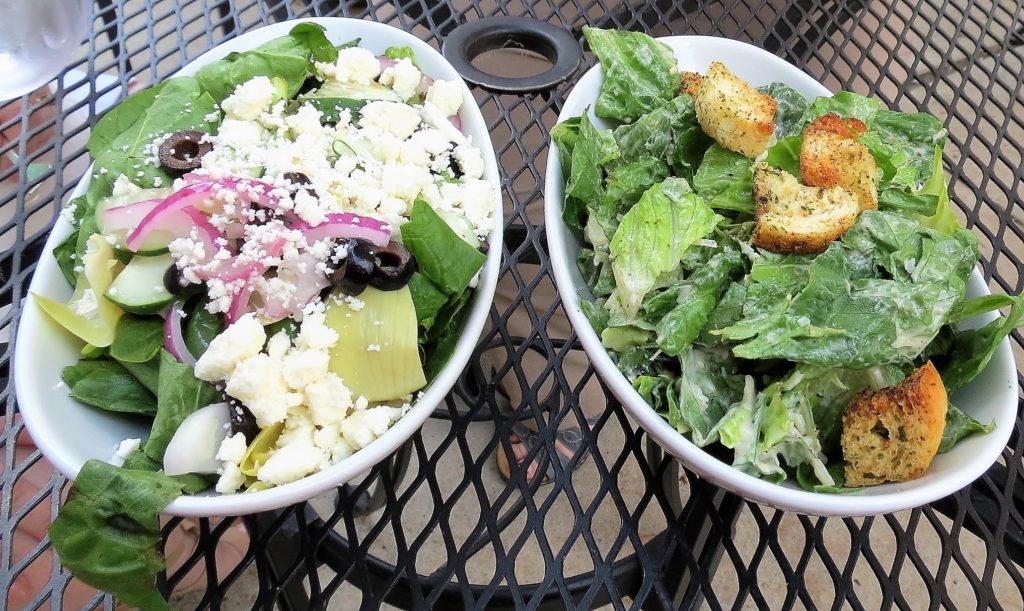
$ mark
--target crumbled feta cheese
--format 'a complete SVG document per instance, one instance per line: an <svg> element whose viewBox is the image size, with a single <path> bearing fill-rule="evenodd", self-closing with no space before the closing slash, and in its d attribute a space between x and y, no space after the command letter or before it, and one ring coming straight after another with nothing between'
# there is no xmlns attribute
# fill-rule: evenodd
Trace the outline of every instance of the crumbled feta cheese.
<svg viewBox="0 0 1024 611"><path fill-rule="evenodd" d="M285 122L290 129L298 135L318 135L325 130L321 122L321 112L308 103L304 103L293 114L286 117Z"/></svg>
<svg viewBox="0 0 1024 611"><path fill-rule="evenodd" d="M229 462L223 467L223 471L215 487L216 491L221 494L234 494L245 482L245 476L241 472L237 464Z"/></svg>
<svg viewBox="0 0 1024 611"><path fill-rule="evenodd" d="M422 190L433 183L433 178L427 168L420 166L404 164L385 164L381 170L381 184L386 194L410 202L415 200Z"/></svg>
<svg viewBox="0 0 1024 611"><path fill-rule="evenodd" d="M304 317L296 343L297 347L304 350L327 350L334 346L338 340L338 333L326 326L324 313L309 315Z"/></svg>
<svg viewBox="0 0 1024 611"><path fill-rule="evenodd" d="M280 331L271 337L267 343L266 353L273 359L283 359L291 346L291 339L285 331Z"/></svg>
<svg viewBox="0 0 1024 611"><path fill-rule="evenodd" d="M247 446L246 440L243 433L239 432L227 437L221 443L215 458L218 460L227 462L240 463L244 456Z"/></svg>
<svg viewBox="0 0 1024 611"><path fill-rule="evenodd" d="M340 432L340 422L335 422L316 430L313 435L313 442L315 446L327 453L333 454L333 450L342 439Z"/></svg>
<svg viewBox="0 0 1024 611"><path fill-rule="evenodd" d="M344 439L354 448L363 448L387 431L393 421L401 416L401 409L385 406L378 406L371 408L355 411L347 418L341 422L341 432Z"/></svg>
<svg viewBox="0 0 1024 611"><path fill-rule="evenodd" d="M94 290L90 289L85 289L80 297L72 303L71 308L75 314L84 318L90 318L96 314L99 306Z"/></svg>
<svg viewBox="0 0 1024 611"><path fill-rule="evenodd" d="M483 174L484 170L484 163L480 151L477 147L467 144L461 144L454 148L453 154L462 172L466 177L476 179L480 178Z"/></svg>
<svg viewBox="0 0 1024 611"><path fill-rule="evenodd" d="M418 131L411 136L408 142L421 147L429 154L435 156L439 155L451 149L452 143L441 130L430 128L426 128Z"/></svg>
<svg viewBox="0 0 1024 611"><path fill-rule="evenodd" d="M308 190L300 190L295 193L294 198L294 205L293 209L295 214L311 226L315 227L323 223L326 219L326 213L321 207L318 199L310 194Z"/></svg>
<svg viewBox="0 0 1024 611"><path fill-rule="evenodd" d="M312 421L318 426L325 426L342 421L353 406L351 393L338 376L330 372L321 379L313 382L305 387L305 397Z"/></svg>
<svg viewBox="0 0 1024 611"><path fill-rule="evenodd" d="M243 120L254 120L279 97L279 93L271 79L266 76L256 76L236 87L233 93L220 104L228 117Z"/></svg>
<svg viewBox="0 0 1024 611"><path fill-rule="evenodd" d="M205 353L199 358L195 366L195 374L198 379L214 382L227 379L239 363L258 354L266 341L266 334L262 325L251 312L242 316L213 339Z"/></svg>
<svg viewBox="0 0 1024 611"><path fill-rule="evenodd" d="M118 197L132 194L141 191L141 188L130 181L124 174L120 174L115 180L112 186L112 195Z"/></svg>
<svg viewBox="0 0 1024 611"><path fill-rule="evenodd" d="M324 452L317 447L300 444L291 444L276 450L272 453L258 471L257 478L261 481L277 485L282 485L299 479L319 469L321 464L325 459Z"/></svg>
<svg viewBox="0 0 1024 611"><path fill-rule="evenodd" d="M453 80L436 80L427 91L426 100L435 106L447 117L457 114L463 102L463 93L461 84Z"/></svg>
<svg viewBox="0 0 1024 611"><path fill-rule="evenodd" d="M339 50L335 65L318 62L314 65L322 76L342 82L348 82L360 84L367 84L373 81L380 72L380 62L374 54L368 50L360 47L351 47Z"/></svg>
<svg viewBox="0 0 1024 611"><path fill-rule="evenodd" d="M115 466L119 466L123 465L125 459L134 452L141 446L141 439L137 438L129 438L121 441L115 449L114 455L109 462Z"/></svg>
<svg viewBox="0 0 1024 611"><path fill-rule="evenodd" d="M452 123L448 116L434 104L428 101L422 106L421 113L423 121L429 126L441 132L447 140L458 144L466 141L466 136L457 128Z"/></svg>
<svg viewBox="0 0 1024 611"><path fill-rule="evenodd" d="M303 390L310 384L325 377L328 371L329 355L326 351L312 350L305 351L293 350L283 359L283 373L287 385L294 390Z"/></svg>
<svg viewBox="0 0 1024 611"><path fill-rule="evenodd" d="M390 87L406 101L415 95L422 76L420 72L408 58L403 58L394 65L386 69L381 75L379 81L382 84Z"/></svg>
<svg viewBox="0 0 1024 611"><path fill-rule="evenodd" d="M229 395L236 398L246 405L256 419L258 426L264 428L285 419L289 408L301 405L302 394L290 392L284 380L281 362L261 353L249 357L237 364L227 381L225 392Z"/></svg>
<svg viewBox="0 0 1024 611"><path fill-rule="evenodd" d="M360 125L368 125L393 134L402 140L410 137L421 123L421 118L415 109L407 104L387 101L374 101L363 106L360 111Z"/></svg>

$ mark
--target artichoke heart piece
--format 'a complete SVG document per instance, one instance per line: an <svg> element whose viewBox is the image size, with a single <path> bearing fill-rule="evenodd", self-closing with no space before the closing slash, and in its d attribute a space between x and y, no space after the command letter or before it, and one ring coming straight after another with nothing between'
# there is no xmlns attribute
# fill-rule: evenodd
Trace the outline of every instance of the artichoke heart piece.
<svg viewBox="0 0 1024 611"><path fill-rule="evenodd" d="M417 321L414 303L409 288L406 286L396 291L383 291L370 287L353 300L327 299L326 325L339 334L339 339L330 352L330 370L341 378L354 396L362 396L372 403L401 399L427 385L419 354Z"/></svg>

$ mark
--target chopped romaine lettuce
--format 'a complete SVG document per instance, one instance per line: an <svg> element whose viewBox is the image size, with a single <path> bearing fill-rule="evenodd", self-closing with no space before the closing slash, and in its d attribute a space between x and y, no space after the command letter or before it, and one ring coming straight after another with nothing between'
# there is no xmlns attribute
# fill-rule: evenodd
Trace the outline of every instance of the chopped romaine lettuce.
<svg viewBox="0 0 1024 611"><path fill-rule="evenodd" d="M643 33L583 27L583 33L591 49L601 62L604 78L595 109L598 116L625 122L630 122L666 103L678 94L680 87L679 77L673 69L677 64L672 49L665 44Z"/></svg>

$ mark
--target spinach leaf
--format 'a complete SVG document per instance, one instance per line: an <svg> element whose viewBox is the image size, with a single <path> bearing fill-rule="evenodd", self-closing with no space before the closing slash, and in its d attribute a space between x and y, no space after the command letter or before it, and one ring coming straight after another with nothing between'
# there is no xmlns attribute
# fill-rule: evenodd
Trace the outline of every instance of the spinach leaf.
<svg viewBox="0 0 1024 611"><path fill-rule="evenodd" d="M221 397L220 393L211 385L195 378L191 365L179 363L167 350L161 350L160 358L157 411L145 449L146 454L152 459L162 463L164 452L172 437L182 421L198 409L219 401Z"/></svg>
<svg viewBox="0 0 1024 611"><path fill-rule="evenodd" d="M290 37L309 50L312 60L319 62L332 64L337 61L338 50L327 38L325 28L318 24L306 22L294 26L289 33Z"/></svg>
<svg viewBox="0 0 1024 611"><path fill-rule="evenodd" d="M198 299L184 321L183 336L185 344L191 354L197 359L205 353L212 341L224 328L223 319L220 314L208 312L205 300Z"/></svg>
<svg viewBox="0 0 1024 611"><path fill-rule="evenodd" d="M111 150L121 135L133 130L134 126L142 122L161 90L176 79L170 79L138 92L132 95L109 111L97 120L90 133L87 148L94 158Z"/></svg>
<svg viewBox="0 0 1024 611"><path fill-rule="evenodd" d="M143 363L123 362L118 361L126 370L148 390L155 396L159 388L159 354L148 361Z"/></svg>
<svg viewBox="0 0 1024 611"><path fill-rule="evenodd" d="M387 58L395 60L409 59L418 69L419 67L414 52L410 46L400 47L394 46L386 49L384 54Z"/></svg>
<svg viewBox="0 0 1024 611"><path fill-rule="evenodd" d="M809 104L804 96L784 83L776 82L759 89L768 94L777 101L777 107L774 119L776 138L781 139L796 133L801 124L801 118L808 108Z"/></svg>
<svg viewBox="0 0 1024 611"><path fill-rule="evenodd" d="M567 178L571 170L571 161L574 148L579 136L580 124L583 117L573 117L556 125L551 131L551 138L558 148L561 165L563 172Z"/></svg>
<svg viewBox="0 0 1024 611"><path fill-rule="evenodd" d="M584 26L583 32L588 44L601 63L604 77L596 105L596 116L630 122L664 104L677 95L680 85L678 74L673 70L677 63L671 48L645 34L627 31L605 30Z"/></svg>
<svg viewBox="0 0 1024 611"><path fill-rule="evenodd" d="M969 436L979 433L987 434L993 431L995 427L995 420L986 425L981 423L961 410L950 402L947 408L945 426L938 449L938 453L944 453L950 450L961 440Z"/></svg>
<svg viewBox="0 0 1024 611"><path fill-rule="evenodd" d="M77 246L79 239L79 231L77 230L70 234L60 243L54 247L53 254L57 262L63 276L72 287L76 286L77 282L77 274L75 270L78 261Z"/></svg>
<svg viewBox="0 0 1024 611"><path fill-rule="evenodd" d="M75 365L65 367L62 373L62 378L69 387L71 397L89 405L111 411L147 415L154 415L157 411L157 402L152 393L121 365L108 359L83 360Z"/></svg>
<svg viewBox="0 0 1024 611"><path fill-rule="evenodd" d="M1016 296L1007 316L998 318L979 329L955 332L953 336L951 350L943 357L935 360L947 391L951 393L967 384L983 371L1002 342L1010 332L1024 324L1024 296Z"/></svg>
<svg viewBox="0 0 1024 611"><path fill-rule="evenodd" d="M139 316L127 314L121 317L118 321L113 342L110 348L110 356L120 362L139 363L144 363L153 359L164 345L163 320L155 316Z"/></svg>
<svg viewBox="0 0 1024 611"><path fill-rule="evenodd" d="M451 319L444 325L435 327L442 330L440 335L433 343L426 357L424 367L424 374L428 382L432 381L438 376L453 354L460 338L462 337L462 330L471 310L460 307L453 311ZM463 305L467 300L462 300Z"/></svg>
<svg viewBox="0 0 1024 611"><path fill-rule="evenodd" d="M782 169L796 176L801 176L800 161L800 157L803 140L803 136L797 135L780 139L779 141L768 149L765 161L769 165Z"/></svg>
<svg viewBox="0 0 1024 611"><path fill-rule="evenodd" d="M156 577L166 566L158 548L162 540L159 513L182 493L182 483L161 473L118 468L96 459L86 462L79 473L57 518L49 527L49 537L62 563L76 577L97 589L109 592L125 604L146 609L171 609L156 588Z"/></svg>
<svg viewBox="0 0 1024 611"><path fill-rule="evenodd" d="M322 57L330 53L321 45L326 39L322 33L318 35L306 24L299 24L288 37L275 38L252 50L232 53L220 60L210 63L199 70L195 76L202 88L217 102L221 102L230 95L237 86L257 76L283 79L288 85L287 99L297 94L307 75L309 63L314 56L314 46Z"/></svg>
<svg viewBox="0 0 1024 611"><path fill-rule="evenodd" d="M710 314L715 308L730 279L736 271L742 269L743 257L738 251L728 251L714 255L707 265L697 270L688 281L689 292L684 297L678 300L678 305L657 322L657 344L668 355L678 356L695 341L706 324Z"/></svg>
<svg viewBox="0 0 1024 611"><path fill-rule="evenodd" d="M676 176L691 180L707 149L714 142L704 132L697 120L692 99L687 95L672 98L670 103L642 116L634 122L615 129L614 135L623 160L629 162L648 157L653 157L668 164Z"/></svg>
<svg viewBox="0 0 1024 611"><path fill-rule="evenodd" d="M582 228L582 214L585 209L598 212L599 217L607 222L614 212L603 209L600 205L604 195L604 166L619 156L618 148L610 130L600 130L591 123L586 113L581 118L579 135L572 152L571 165L571 172L565 187L566 199L566 206L563 212L563 218L571 227Z"/></svg>
<svg viewBox="0 0 1024 611"><path fill-rule="evenodd" d="M625 214L610 243L611 263L616 282L618 299L627 320L634 319L647 293L655 287L660 277L678 269L683 254L693 243L707 235L721 220L700 197L692 193L685 179L669 178L645 192L639 202Z"/></svg>
<svg viewBox="0 0 1024 611"><path fill-rule="evenodd" d="M448 300L447 295L425 276L419 272L414 272L408 284L416 311L417 321L424 331L430 331L439 313Z"/></svg>
<svg viewBox="0 0 1024 611"><path fill-rule="evenodd" d="M743 155L729 150L716 143L709 147L693 179L693 186L698 195L707 200L711 207L720 210L729 210L746 213L753 213L754 206L752 189L753 185L753 162Z"/></svg>
<svg viewBox="0 0 1024 611"><path fill-rule="evenodd" d="M410 220L401 226L403 242L413 255L421 273L450 295L461 295L486 261L486 256L458 236L437 214L426 202L418 199L414 203Z"/></svg>

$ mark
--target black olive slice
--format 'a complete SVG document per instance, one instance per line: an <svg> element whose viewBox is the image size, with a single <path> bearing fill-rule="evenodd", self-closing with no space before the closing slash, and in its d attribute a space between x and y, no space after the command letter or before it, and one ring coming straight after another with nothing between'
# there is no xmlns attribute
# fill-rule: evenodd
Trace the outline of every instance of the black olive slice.
<svg viewBox="0 0 1024 611"><path fill-rule="evenodd" d="M201 285L189 283L185 279L182 273L176 266L172 264L168 268L165 273L163 279L164 288L173 295L181 297L188 297L197 293L202 289Z"/></svg>
<svg viewBox="0 0 1024 611"><path fill-rule="evenodd" d="M204 133L197 130L182 130L172 134L163 141L158 150L159 161L163 167L173 172L182 173L197 169L201 166L201 158L213 149L212 143L203 141Z"/></svg>
<svg viewBox="0 0 1024 611"><path fill-rule="evenodd" d="M241 432L245 437L247 445L251 443L260 431L259 427L254 416L248 408L239 400L226 394L224 396L228 406L230 421L230 431L231 435Z"/></svg>
<svg viewBox="0 0 1024 611"><path fill-rule="evenodd" d="M370 285L380 290L387 291L397 290L407 285L412 275L416 270L416 263L410 251L400 242L392 241L387 246L376 248L376 265Z"/></svg>
<svg viewBox="0 0 1024 611"><path fill-rule="evenodd" d="M283 179L289 182L293 185L297 186L311 184L311 179L305 174L301 172L287 172L282 175Z"/></svg>
<svg viewBox="0 0 1024 611"><path fill-rule="evenodd" d="M331 284L348 295L357 296L363 292L373 277L375 265L375 249L372 243L364 239L352 238L344 242L343 246L347 252L346 257L340 261L330 277Z"/></svg>

